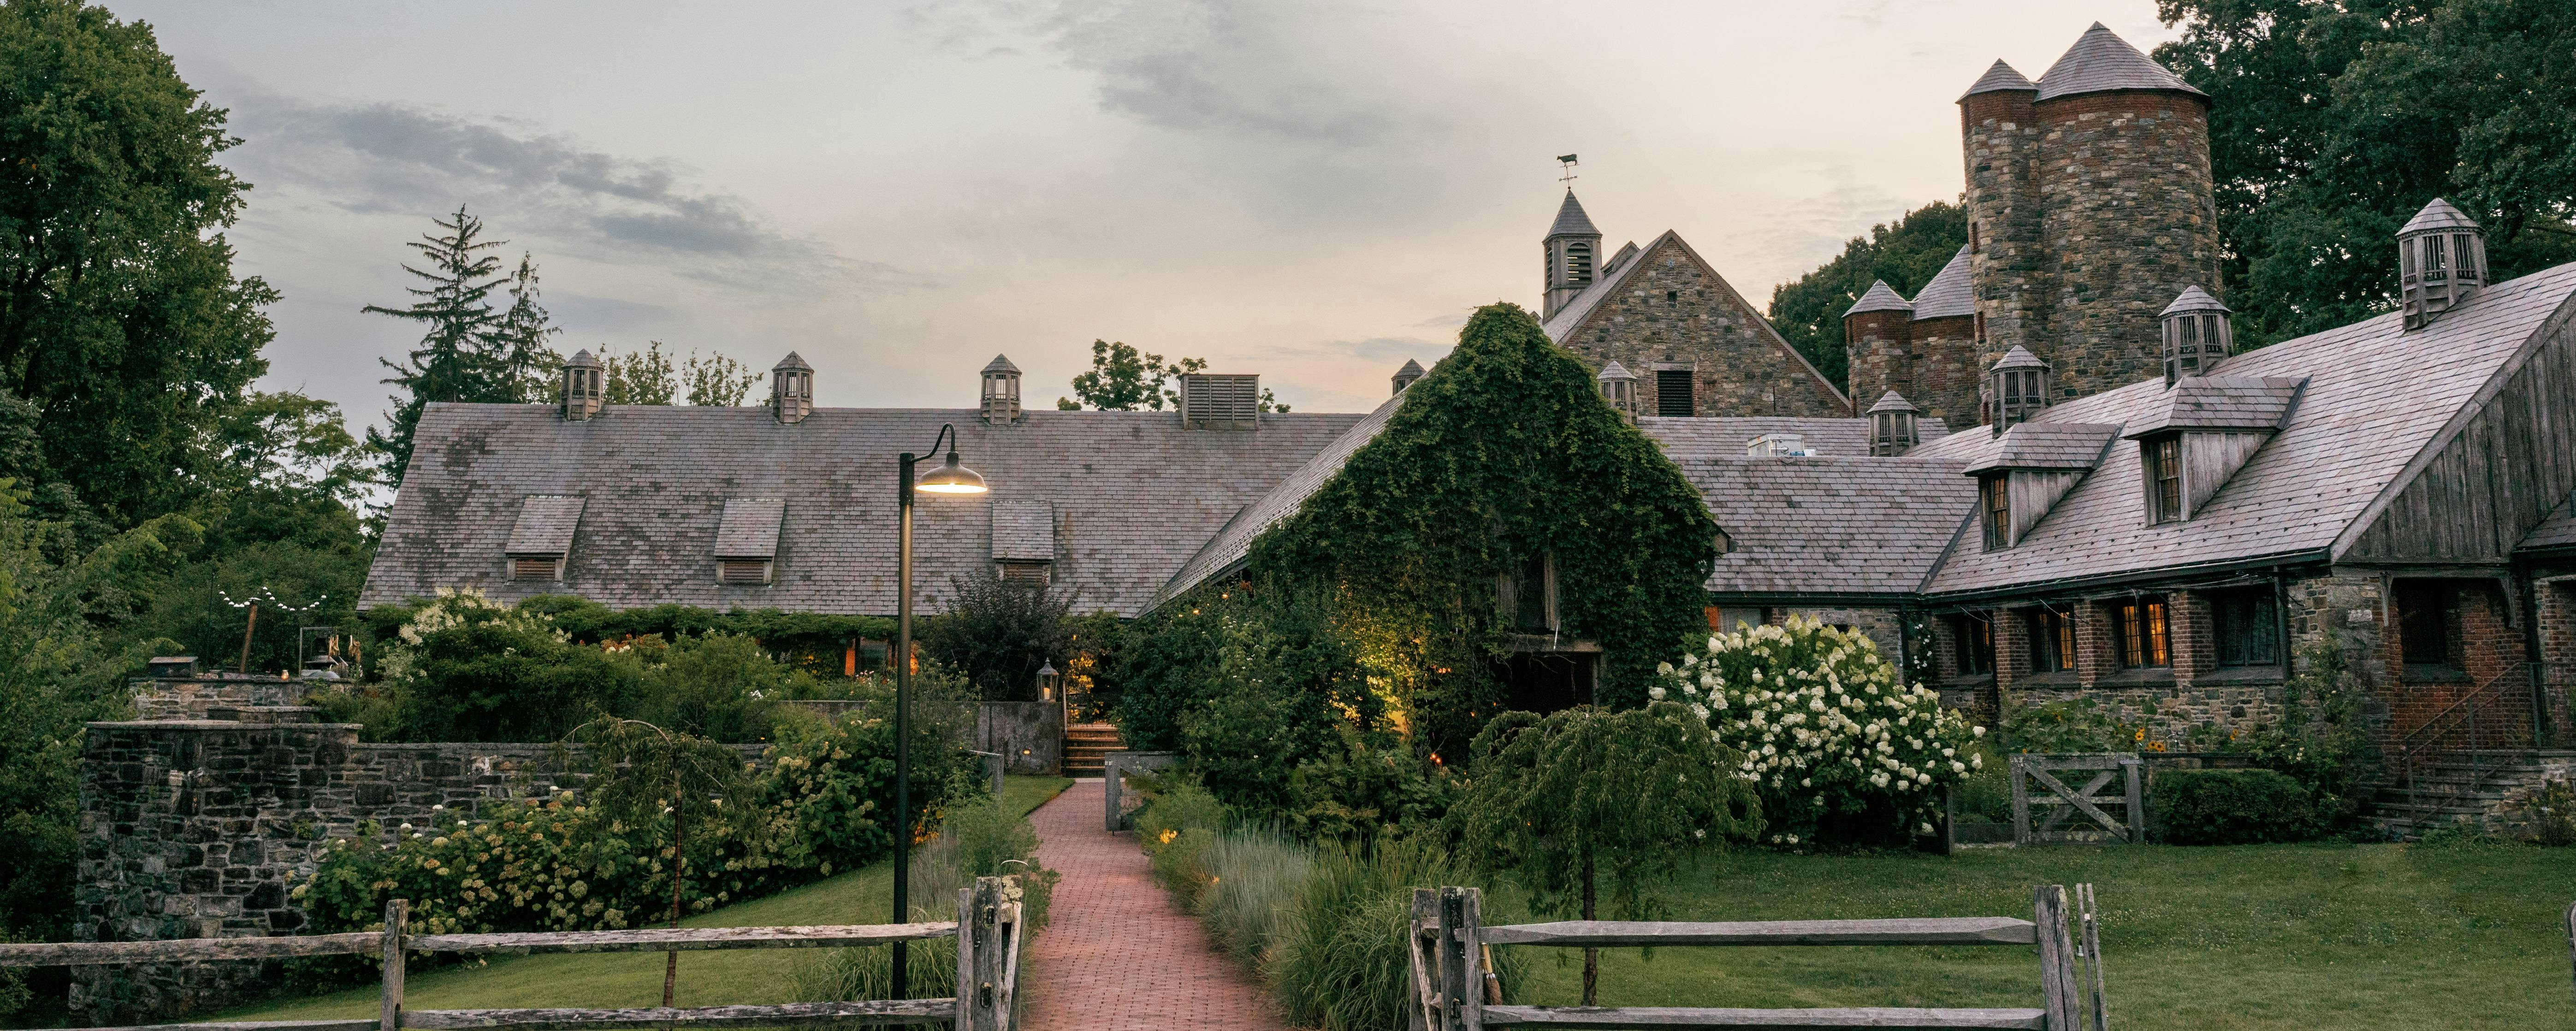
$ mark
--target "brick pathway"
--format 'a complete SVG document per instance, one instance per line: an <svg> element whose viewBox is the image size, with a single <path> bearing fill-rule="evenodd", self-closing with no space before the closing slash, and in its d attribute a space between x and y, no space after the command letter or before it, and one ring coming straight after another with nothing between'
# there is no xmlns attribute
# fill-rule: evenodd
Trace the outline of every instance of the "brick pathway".
<svg viewBox="0 0 2576 1031"><path fill-rule="evenodd" d="M1031 814L1044 865L1062 872L1047 928L1036 940L1025 962L1030 966L1023 989L1029 1031L1123 1031L1127 1029L1238 1029L1242 1031L1284 1031L1285 1027L1253 978L1213 945L1195 919L1182 912L1150 876L1147 860L1131 836L1103 832L1104 784L1084 779Z"/></svg>

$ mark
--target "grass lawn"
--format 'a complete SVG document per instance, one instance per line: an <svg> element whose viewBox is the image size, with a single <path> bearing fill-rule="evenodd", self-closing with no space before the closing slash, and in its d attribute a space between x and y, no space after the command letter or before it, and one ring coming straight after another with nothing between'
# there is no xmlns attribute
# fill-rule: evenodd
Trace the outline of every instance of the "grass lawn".
<svg viewBox="0 0 2576 1031"><path fill-rule="evenodd" d="M564 954L495 958L486 966L467 965L409 974L405 1007L424 1010L553 1007L647 1007L660 1005L664 952ZM891 911L891 865L882 863L684 920L684 926L708 927L885 923ZM683 1007L792 1002L795 965L816 954L813 950L757 949L682 953L674 1002ZM324 995L273 1000L210 1018L221 1022L370 1017L378 1012L378 988L372 984ZM1025 813L1059 794L1073 782L1062 778L1012 777L1006 778L1003 799Z"/></svg>
<svg viewBox="0 0 2576 1031"><path fill-rule="evenodd" d="M2576 1028L2576 998L2564 912L2576 898L2576 851L2515 846L2297 845L2198 848L2148 846L1970 850L1951 858L1904 855L1824 857L1745 852L1679 882L1669 894L1673 919L1711 920L2009 915L2028 917L2034 884L2096 884L2112 1020L2125 1028ZM1645 961L1635 949L1604 952L1601 1004L1775 1007L1852 1006L2039 1006L2037 961L2029 948L1667 948ZM1514 1000L1568 1006L1580 1000L1579 950L1531 950L1540 953Z"/></svg>

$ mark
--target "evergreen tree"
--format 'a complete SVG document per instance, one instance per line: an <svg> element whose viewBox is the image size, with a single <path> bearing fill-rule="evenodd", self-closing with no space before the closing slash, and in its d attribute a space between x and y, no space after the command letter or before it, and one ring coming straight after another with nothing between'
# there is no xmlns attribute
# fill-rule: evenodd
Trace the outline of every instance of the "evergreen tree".
<svg viewBox="0 0 2576 1031"><path fill-rule="evenodd" d="M523 403L551 401L555 375L564 358L547 344L549 339L563 331L551 324L549 312L539 303L539 277L531 256L525 251L507 289L512 303L491 326L483 351L501 369L499 382L507 388L510 400Z"/></svg>
<svg viewBox="0 0 2576 1031"><path fill-rule="evenodd" d="M239 141L225 132L226 116L181 79L148 25L118 21L108 10L61 0L21 0L0 7L0 255L0 389L34 406L36 453L30 467L11 471L34 489L38 511L100 526L128 527L189 505L205 492L206 472L222 459L204 447L207 427L267 369L258 353L273 335L263 308L278 295L257 278L235 278L224 229L235 222L248 187L215 160Z"/></svg>
<svg viewBox="0 0 2576 1031"><path fill-rule="evenodd" d="M517 399L506 368L492 357L491 342L502 318L493 309L489 296L509 278L493 278L501 266L498 258L485 252L506 242L481 240L484 225L461 205L451 220L433 220L445 232L406 244L425 256L426 269L406 264L402 268L425 284L407 289L415 299L407 309L370 305L361 310L422 323L425 335L404 364L379 359L396 374L382 382L400 386L409 396L395 398L388 431L368 430L368 445L386 456L392 483L399 484L407 467L419 414L428 402L478 402Z"/></svg>
<svg viewBox="0 0 2576 1031"><path fill-rule="evenodd" d="M1872 226L1871 236L1850 238L1840 256L1797 280L1776 286L1767 312L1776 329L1834 385L1847 389L1848 355L1845 345L1842 315L1874 281L1882 279L1901 294L1911 296L1940 271L1966 242L1966 220L1963 206L1937 201L1909 212L1893 223Z"/></svg>

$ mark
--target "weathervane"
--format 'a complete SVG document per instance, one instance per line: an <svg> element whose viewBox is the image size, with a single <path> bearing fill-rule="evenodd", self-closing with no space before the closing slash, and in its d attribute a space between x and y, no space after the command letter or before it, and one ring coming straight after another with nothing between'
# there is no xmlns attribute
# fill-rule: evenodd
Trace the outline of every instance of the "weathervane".
<svg viewBox="0 0 2576 1031"><path fill-rule="evenodd" d="M262 586L242 601L236 601L230 597L228 592L218 589L218 594L229 607L249 610L238 673L246 675L252 640L260 607L264 601L270 608L289 613L309 612L327 600L327 594L319 596L312 602L302 607L289 606L278 599L270 588Z"/></svg>
<svg viewBox="0 0 2576 1031"><path fill-rule="evenodd" d="M1570 182L1577 177L1571 170L1578 164L1577 154L1561 155L1556 158L1561 164L1561 169L1564 174L1560 176L1560 181L1565 183L1570 192Z"/></svg>

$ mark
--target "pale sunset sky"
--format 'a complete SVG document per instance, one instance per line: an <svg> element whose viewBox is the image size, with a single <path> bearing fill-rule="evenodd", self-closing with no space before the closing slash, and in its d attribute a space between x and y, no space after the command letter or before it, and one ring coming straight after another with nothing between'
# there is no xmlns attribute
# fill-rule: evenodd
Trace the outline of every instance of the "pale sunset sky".
<svg viewBox="0 0 2576 1031"><path fill-rule="evenodd" d="M405 303L404 244L461 203L538 262L563 349L642 346L725 353L763 371L792 348L813 363L823 405L970 407L979 367L1004 352L1022 368L1033 406L1066 394L1095 337L1253 373L1299 410L1366 410L1405 358L1436 361L1471 308L1502 299L1537 306L1540 241L1559 201L1555 154L1581 155L1575 188L1612 247L1675 228L1753 302L1839 252L1843 241L1926 201L1956 199L1963 185L1955 98L1999 56L2035 79L2097 19L2143 50L2171 38L2148 0L1533 3L1511 0L1413 3L979 0L921 3L348 3L343 0L106 0L119 16L151 22L184 77L233 114L230 165L255 186L234 239L239 267L283 291L266 385L340 402L355 428L387 410L379 358L403 355L417 328L358 309Z"/></svg>

